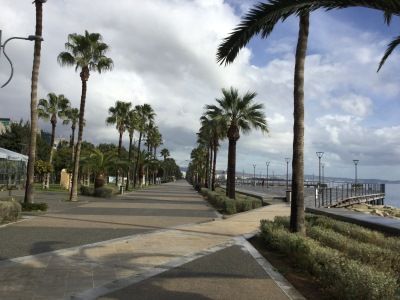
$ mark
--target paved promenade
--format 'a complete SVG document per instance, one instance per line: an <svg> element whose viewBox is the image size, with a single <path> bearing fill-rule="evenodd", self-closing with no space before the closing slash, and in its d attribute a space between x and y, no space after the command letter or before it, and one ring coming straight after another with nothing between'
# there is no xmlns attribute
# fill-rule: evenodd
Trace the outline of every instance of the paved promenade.
<svg viewBox="0 0 400 300"><path fill-rule="evenodd" d="M236 215L224 220L220 219L210 220L216 214L184 181L172 184L167 184L139 192L131 193L123 197L100 202L88 203L65 212L58 213L54 216L42 216L0 229L0 233L5 229L22 226L26 229L31 227L48 228L56 231L60 228L77 228L81 229L93 226L97 229L113 228L118 232L120 228L131 230L131 234L109 240L90 242L70 248L21 257L3 259L0 263L0 299L182 299L301 299L300 295L268 265L242 236L258 230L260 219L271 219L277 215L289 215L289 207L283 203ZM154 204L153 213L146 205ZM6 243L12 248L13 241ZM159 212L156 217L154 211Z"/></svg>

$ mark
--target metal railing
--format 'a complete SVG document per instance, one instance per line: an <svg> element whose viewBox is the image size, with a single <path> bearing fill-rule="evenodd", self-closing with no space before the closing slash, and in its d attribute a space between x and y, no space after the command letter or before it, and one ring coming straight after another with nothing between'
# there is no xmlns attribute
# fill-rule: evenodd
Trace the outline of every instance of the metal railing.
<svg viewBox="0 0 400 300"><path fill-rule="evenodd" d="M332 187L317 187L315 194L315 207L323 207L335 205L341 202L354 198L366 196L380 195L385 194L385 184L352 184L348 183Z"/></svg>

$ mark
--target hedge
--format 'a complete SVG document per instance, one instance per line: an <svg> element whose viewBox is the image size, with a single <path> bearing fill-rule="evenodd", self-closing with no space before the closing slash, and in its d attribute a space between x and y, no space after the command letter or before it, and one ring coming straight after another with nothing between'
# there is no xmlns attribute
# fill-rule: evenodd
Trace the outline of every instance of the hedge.
<svg viewBox="0 0 400 300"><path fill-rule="evenodd" d="M47 211L48 208L48 204L46 203L21 203L22 209L22 211Z"/></svg>
<svg viewBox="0 0 400 300"><path fill-rule="evenodd" d="M96 188L94 191L93 196L96 197L104 198L108 198L112 197L113 193L113 189L105 187L99 187L101 188Z"/></svg>
<svg viewBox="0 0 400 300"><path fill-rule="evenodd" d="M246 211L257 208L262 206L261 200L257 199L234 200L227 197L226 196L214 191L212 191L206 188L200 188L200 194L207 198L208 202L218 209L222 211L227 214L233 214Z"/></svg>
<svg viewBox="0 0 400 300"><path fill-rule="evenodd" d="M291 233L280 224L264 220L261 223L261 228L262 236L269 246L285 254L294 264L307 271L318 279L321 285L325 287L331 298L336 299L394 299L397 291L397 284L396 279L392 272L385 272L379 271L372 267L355 260L346 257L336 250L324 246L310 238L299 235L295 233Z"/></svg>
<svg viewBox="0 0 400 300"><path fill-rule="evenodd" d="M21 214L21 205L17 202L15 200L12 200L8 201L0 201L0 224L3 223L17 221Z"/></svg>

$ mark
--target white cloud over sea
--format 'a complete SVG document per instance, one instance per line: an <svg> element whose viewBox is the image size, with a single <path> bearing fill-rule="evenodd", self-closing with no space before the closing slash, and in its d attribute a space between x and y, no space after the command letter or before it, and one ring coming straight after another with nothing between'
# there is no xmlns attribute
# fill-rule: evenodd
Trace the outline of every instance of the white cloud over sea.
<svg viewBox="0 0 400 300"><path fill-rule="evenodd" d="M294 53L297 30L296 20L292 19L266 41L259 42L257 47L245 48L233 65L225 67L217 65L215 55L218 44L240 21L240 14L248 8L237 1L225 2L221 0L162 0L142 1L122 0L117 3L110 1L68 0L50 0L44 6L44 37L39 92L40 97L45 97L48 92L62 93L78 107L80 94L80 78L73 68L61 68L55 59L62 50L68 34L73 32L82 33L86 29L91 32L100 32L111 48L109 55L116 65L112 72L91 75L88 85L85 138L92 142L117 142L117 130L104 124L108 108L117 100L131 101L134 105L146 102L151 104L157 113L157 121L165 141L165 145L178 162L188 159L196 139L195 134L205 104L213 103L223 87L235 86L243 92L256 90L258 102L264 102L271 132L265 135L255 132L240 139L238 145L238 170L252 170L252 164L257 163L257 172L266 172L265 161L271 161L270 169L279 175L285 172L284 157L291 157L292 134ZM361 178L400 178L398 167L400 163L400 126L397 116L400 111L398 99L400 95L399 55L395 52L380 73L376 74L376 67L390 37L381 31L367 32L349 22L340 21L332 14L317 12L311 18L309 50L306 65L306 146L305 167L308 174L317 173L317 162L315 151L325 151L326 176L353 176L352 159L360 159L359 173ZM15 76L10 85L0 91L0 117L29 118L30 77L33 48L30 42L16 41L9 44L7 49L15 64ZM0 0L0 26L4 38L16 35L24 36L34 33L34 7L30 1ZM0 82L5 82L10 69L2 56L0 62ZM219 158L219 169L226 167L226 146L222 146ZM67 138L70 129L59 125L57 134ZM44 128L48 128L47 124L41 123Z"/></svg>

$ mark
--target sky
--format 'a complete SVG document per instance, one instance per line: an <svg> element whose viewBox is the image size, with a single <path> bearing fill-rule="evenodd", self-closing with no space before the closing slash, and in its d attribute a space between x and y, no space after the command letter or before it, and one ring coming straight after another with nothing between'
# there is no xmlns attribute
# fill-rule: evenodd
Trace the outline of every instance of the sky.
<svg viewBox="0 0 400 300"><path fill-rule="evenodd" d="M252 172L255 163L257 174L266 174L266 162L270 161L269 173L277 175L286 173L285 157L292 157L293 127L293 80L294 58L298 29L298 19L292 18L277 25L272 35L267 39L254 38L230 66L221 66L216 63L216 49L221 42L235 27L254 1L229 0L119 0L117 6L114 1L66 0L49 0L44 6L44 27L39 85L39 98L45 98L48 93L64 94L75 108L79 106L81 87L79 75L73 68L60 67L56 57L63 49L69 33L99 32L110 47L109 55L114 61L113 72L98 74L92 73L89 80L86 106L84 139L94 143L119 142L116 127L106 125L108 110L117 100L130 101L134 105L148 103L152 105L157 114L156 121L163 136L164 145L181 166L185 166L195 145L200 118L206 104L213 104L221 94L221 88L236 87L242 94L248 91L257 91L256 102L264 103L269 129L268 135L254 131L247 135L242 134L237 146L237 172ZM309 45L306 61L305 86L305 173L318 175L318 162L316 151L324 151L325 176L354 177L353 159L359 159L358 178L400 179L400 76L399 51L395 51L380 72L376 72L379 61L391 39L398 35L399 21L395 19L390 27L384 24L381 13L364 9L349 9L335 12L316 11L311 15ZM6 49L14 64L14 78L8 86L0 90L0 117L9 117L14 120L30 118L30 79L34 44L27 41L11 41ZM3 41L10 36L27 36L34 33L35 11L31 1L0 0L0 28L3 32ZM217 168L224 171L227 161L227 141L223 141L218 157ZM0 56L0 84L7 80L10 70L4 56ZM58 122L57 137L69 138L70 128ZM49 131L49 123L40 120L40 127ZM127 146L128 138L125 134L124 142Z"/></svg>

